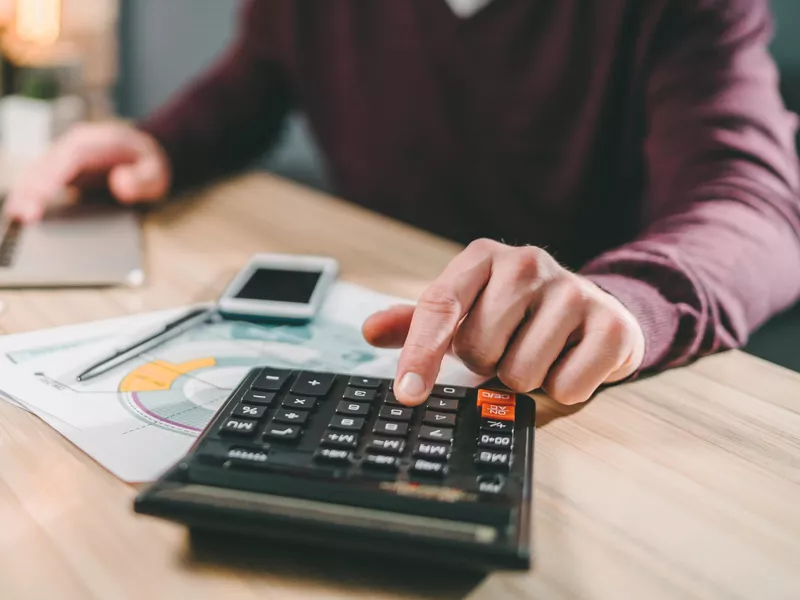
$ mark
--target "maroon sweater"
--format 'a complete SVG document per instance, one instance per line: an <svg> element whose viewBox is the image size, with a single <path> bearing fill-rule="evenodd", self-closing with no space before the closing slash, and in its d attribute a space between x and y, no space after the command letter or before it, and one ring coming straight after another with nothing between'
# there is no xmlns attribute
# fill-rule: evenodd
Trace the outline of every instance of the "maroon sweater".
<svg viewBox="0 0 800 600"><path fill-rule="evenodd" d="M779 99L776 69L767 50L772 24L766 0L497 0L468 20L457 18L443 0L255 0L243 7L239 36L219 62L142 125L163 143L174 165L176 190L243 168L277 140L288 110L302 110L308 117L340 194L354 202L463 242L482 237L543 247L620 299L638 317L646 336L645 369L671 367L710 352L741 345L756 326L800 297L800 215L798 163L793 145L796 121Z"/></svg>

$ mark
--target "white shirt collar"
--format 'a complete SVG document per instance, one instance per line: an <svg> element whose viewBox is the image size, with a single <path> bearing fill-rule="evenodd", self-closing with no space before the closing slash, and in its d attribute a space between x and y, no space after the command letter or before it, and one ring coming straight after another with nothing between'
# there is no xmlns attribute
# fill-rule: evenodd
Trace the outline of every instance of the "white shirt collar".
<svg viewBox="0 0 800 600"><path fill-rule="evenodd" d="M494 0L445 0L445 1L456 15L462 18L466 18L472 16L487 5Z"/></svg>

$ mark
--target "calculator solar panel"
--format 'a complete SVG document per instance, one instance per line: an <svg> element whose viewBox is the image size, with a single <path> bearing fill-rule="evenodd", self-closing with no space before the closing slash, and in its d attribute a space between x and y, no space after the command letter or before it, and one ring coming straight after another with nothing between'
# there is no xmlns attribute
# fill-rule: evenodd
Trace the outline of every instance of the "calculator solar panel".
<svg viewBox="0 0 800 600"><path fill-rule="evenodd" d="M401 406L392 392L392 380L319 372L292 371L265 367L252 369L220 409L184 458L135 499L135 511L179 522L191 527L358 550L487 570L529 568L535 406L532 398L498 389L437 385L424 406Z"/></svg>

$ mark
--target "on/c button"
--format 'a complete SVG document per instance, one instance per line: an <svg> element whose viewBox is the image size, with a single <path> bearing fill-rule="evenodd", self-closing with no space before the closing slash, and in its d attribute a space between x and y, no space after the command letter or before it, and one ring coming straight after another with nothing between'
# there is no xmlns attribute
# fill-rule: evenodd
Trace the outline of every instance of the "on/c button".
<svg viewBox="0 0 800 600"><path fill-rule="evenodd" d="M485 403L500 405L515 405L516 399L516 395L511 392L483 389L479 389L477 396L477 405L481 406Z"/></svg>
<svg viewBox="0 0 800 600"><path fill-rule="evenodd" d="M484 403L481 408L481 414L482 418L499 420L504 421L514 421L515 417L515 407L511 405L501 405Z"/></svg>

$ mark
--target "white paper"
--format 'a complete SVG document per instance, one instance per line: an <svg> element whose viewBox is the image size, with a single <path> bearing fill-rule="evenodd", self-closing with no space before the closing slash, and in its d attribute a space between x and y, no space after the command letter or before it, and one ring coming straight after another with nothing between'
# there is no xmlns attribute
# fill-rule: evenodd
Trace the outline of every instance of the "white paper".
<svg viewBox="0 0 800 600"><path fill-rule="evenodd" d="M128 336L167 320L184 309L153 313L0 338L0 390L3 396L32 411L121 479L131 482L153 481L184 455L225 399L252 367L264 365L369 375L393 378L400 350L379 350L366 343L360 331L365 317L402 300L340 282L333 287L324 306L313 323L303 326L265 326L225 321L200 326L94 379L78 384L75 376L97 357L124 343ZM445 358L438 382L475 386L482 381L450 356Z"/></svg>

